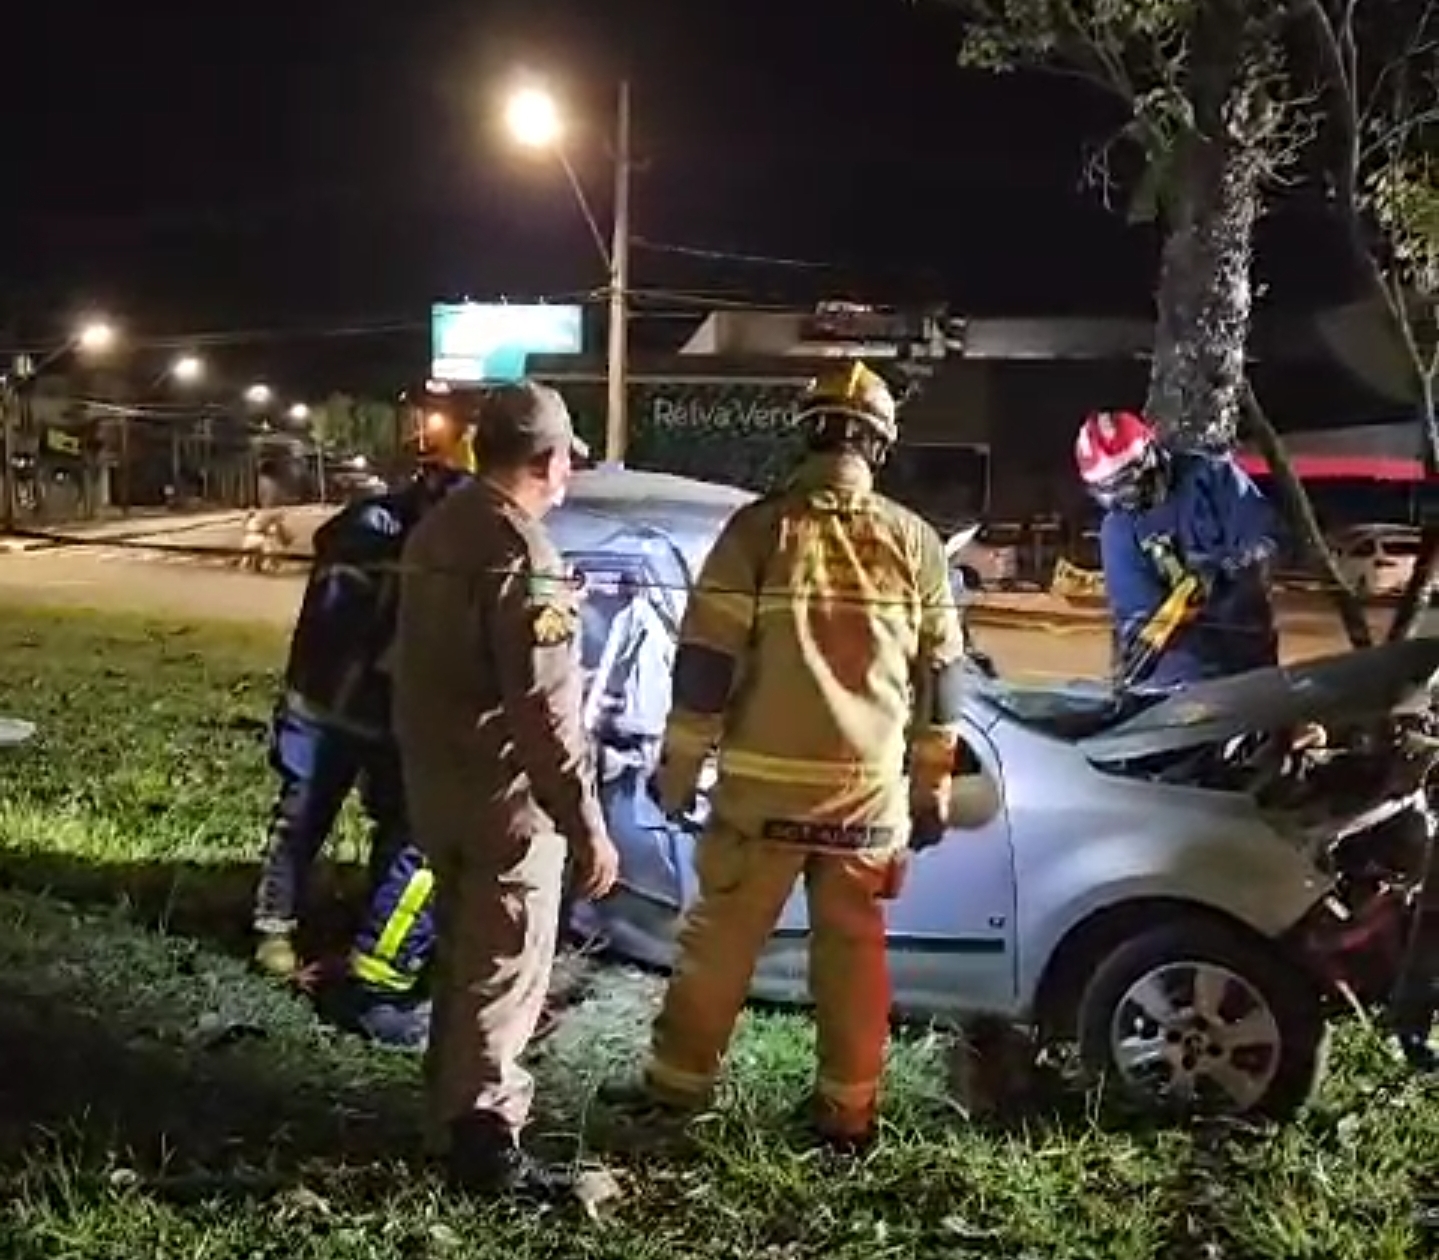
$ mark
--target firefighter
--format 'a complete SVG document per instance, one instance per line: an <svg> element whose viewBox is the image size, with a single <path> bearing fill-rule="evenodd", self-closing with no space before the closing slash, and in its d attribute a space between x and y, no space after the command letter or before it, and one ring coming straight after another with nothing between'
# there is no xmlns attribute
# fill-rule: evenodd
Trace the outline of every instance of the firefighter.
<svg viewBox="0 0 1439 1260"><path fill-rule="evenodd" d="M1227 456L1174 450L1161 443L1151 425L1135 413L1097 411L1086 418L1076 441L1076 460L1085 487L1104 511L1100 537L1103 577L1115 627L1120 683L1163 689L1277 664L1278 639L1268 587L1267 562L1277 551L1278 523L1266 499L1233 460ZM1141 677L1130 668L1140 658L1147 631L1178 584L1191 580L1194 607L1162 645L1150 653Z"/></svg>
<svg viewBox="0 0 1439 1260"><path fill-rule="evenodd" d="M399 491L351 503L323 525L314 536L314 564L290 646L283 693L272 722L270 762L280 781L254 909L257 966L277 978L292 979L299 968L294 939L311 871L346 797L356 786L373 827L368 878L372 894L404 848L408 831L398 755L390 731L389 682L381 662L391 642L399 587L397 566L405 537L430 506L468 478L466 442L456 440L442 449L422 448L420 473Z"/></svg>
<svg viewBox="0 0 1439 1260"><path fill-rule="evenodd" d="M698 896L679 928L677 964L654 1028L643 1094L663 1111L685 1114L706 1106L761 951L798 879L805 880L811 928L809 973L818 1026L818 1068L811 1113L820 1137L841 1149L864 1146L874 1135L890 1011L884 902L898 895L909 850L937 842L944 832L956 746L963 641L941 538L916 515L874 492L874 475L898 437L895 401L882 380L858 361L814 383L798 413L809 451L789 486L740 509L726 525L705 564L683 620L673 677L673 704L652 791L672 817L692 808L702 767L719 750L710 821L696 848ZM622 1085L609 1098L638 1102Z"/></svg>
<svg viewBox="0 0 1439 1260"><path fill-rule="evenodd" d="M567 1172L537 1163L519 1145L534 1085L519 1063L544 1008L557 941L567 857L581 896L603 897L616 879L618 857L606 832L581 715L583 677L578 652L579 616L574 585L541 520L563 497L575 454L583 454L562 399L554 390L524 382L495 389L481 404L475 435L482 480L445 500L417 529L406 548L395 655L395 717L415 839L434 872L434 1010L425 1073L432 1123L454 1181L475 1191L566 1195L575 1185Z"/></svg>

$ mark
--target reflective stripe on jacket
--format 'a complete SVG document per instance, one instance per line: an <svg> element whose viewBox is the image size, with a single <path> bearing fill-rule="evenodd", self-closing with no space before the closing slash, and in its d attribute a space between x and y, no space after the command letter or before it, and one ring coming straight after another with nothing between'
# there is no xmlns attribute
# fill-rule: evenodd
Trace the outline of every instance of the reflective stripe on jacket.
<svg viewBox="0 0 1439 1260"><path fill-rule="evenodd" d="M661 792L670 797L692 788L707 757L718 747L719 777L712 798L716 815L747 834L823 849L898 847L907 839L910 810L906 773L911 764L947 778L955 743L957 713L940 713L933 708L934 678L963 655L963 639L941 540L935 531L912 512L874 492L870 469L856 457L813 456L788 488L743 507L730 519L707 559L683 620L661 775Z"/></svg>

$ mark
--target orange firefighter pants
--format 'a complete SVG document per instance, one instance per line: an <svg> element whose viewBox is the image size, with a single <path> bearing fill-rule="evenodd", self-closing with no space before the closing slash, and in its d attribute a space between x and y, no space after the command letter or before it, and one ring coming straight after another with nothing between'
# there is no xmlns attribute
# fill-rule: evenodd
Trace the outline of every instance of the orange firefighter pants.
<svg viewBox="0 0 1439 1260"><path fill-rule="evenodd" d="M886 953L884 899L893 896L899 858L892 854L821 854L764 842L717 823L699 841L696 852L698 896L680 926L676 968L654 1027L647 1085L657 1098L684 1106L702 1105L708 1099L748 991L755 965L798 879L805 879L810 927L809 982L816 1009L818 1066L815 1094L821 1127L838 1137L867 1133L875 1119L889 1027L890 992Z"/></svg>

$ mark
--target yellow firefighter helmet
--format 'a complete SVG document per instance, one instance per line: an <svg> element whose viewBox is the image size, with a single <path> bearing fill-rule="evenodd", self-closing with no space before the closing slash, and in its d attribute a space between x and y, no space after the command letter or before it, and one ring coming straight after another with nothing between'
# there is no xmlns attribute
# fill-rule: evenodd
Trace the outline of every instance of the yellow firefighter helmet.
<svg viewBox="0 0 1439 1260"><path fill-rule="evenodd" d="M811 382L801 399L796 419L803 422L826 416L842 416L858 422L887 445L898 441L898 408L892 392L881 377L859 360L853 360L823 373Z"/></svg>

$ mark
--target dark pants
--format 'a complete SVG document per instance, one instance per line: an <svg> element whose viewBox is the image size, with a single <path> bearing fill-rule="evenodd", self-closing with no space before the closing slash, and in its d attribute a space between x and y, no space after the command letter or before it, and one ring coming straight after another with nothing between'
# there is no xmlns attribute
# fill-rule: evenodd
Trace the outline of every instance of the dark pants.
<svg viewBox="0 0 1439 1260"><path fill-rule="evenodd" d="M405 843L373 887L367 912L355 939L349 962L350 977L356 984L380 997L413 996L428 990L426 980L435 949L434 875L417 846ZM573 912L574 896L567 879L560 905L558 932L562 940Z"/></svg>
<svg viewBox="0 0 1439 1260"><path fill-rule="evenodd" d="M434 951L434 876L420 851L413 844L405 844L374 885L363 924L356 937L349 964L351 978L365 988L382 995L397 996L413 993Z"/></svg>
<svg viewBox="0 0 1439 1260"><path fill-rule="evenodd" d="M276 712L272 728L270 763L281 782L271 819L269 844L255 904L255 927L262 932L292 932L304 907L310 873L329 836L341 806L352 789L358 788L363 806L373 825L369 866L371 888L376 887L409 838L398 750L390 740L363 737L308 718L283 703Z"/></svg>

